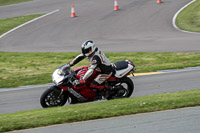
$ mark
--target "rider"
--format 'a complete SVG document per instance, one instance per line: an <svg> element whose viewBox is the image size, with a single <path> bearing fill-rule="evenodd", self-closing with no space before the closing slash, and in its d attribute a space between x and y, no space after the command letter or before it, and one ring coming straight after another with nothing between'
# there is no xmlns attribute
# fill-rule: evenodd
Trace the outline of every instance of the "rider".
<svg viewBox="0 0 200 133"><path fill-rule="evenodd" d="M84 42L81 47L82 51L82 54L79 54L74 60L69 63L71 67L72 66L76 64L82 60L86 57L89 61L91 64L91 65L88 70L82 78L73 82L75 86L76 85L84 84L87 79L93 74L94 70L96 70L99 72L95 79L94 79L90 85L91 86L89 87L98 92L100 89L100 91L104 89L106 87L107 91L108 89L108 87L103 84L105 80L107 80L112 74L112 68L110 60L102 53L100 49L96 47L93 41L89 40L88 40Z"/></svg>

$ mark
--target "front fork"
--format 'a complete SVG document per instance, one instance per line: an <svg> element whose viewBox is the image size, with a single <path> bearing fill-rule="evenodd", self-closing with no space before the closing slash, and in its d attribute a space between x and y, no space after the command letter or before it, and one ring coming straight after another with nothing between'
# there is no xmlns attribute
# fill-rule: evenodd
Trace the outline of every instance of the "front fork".
<svg viewBox="0 0 200 133"><path fill-rule="evenodd" d="M61 91L59 95L58 96L59 99L61 95L62 95L64 91L61 87Z"/></svg>

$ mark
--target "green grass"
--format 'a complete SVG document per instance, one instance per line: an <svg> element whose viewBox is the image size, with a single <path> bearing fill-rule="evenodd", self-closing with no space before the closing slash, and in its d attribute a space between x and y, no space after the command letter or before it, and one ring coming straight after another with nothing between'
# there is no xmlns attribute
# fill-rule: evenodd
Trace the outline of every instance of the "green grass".
<svg viewBox="0 0 200 133"><path fill-rule="evenodd" d="M21 3L31 1L33 0L0 0L0 6L2 6L14 4Z"/></svg>
<svg viewBox="0 0 200 133"><path fill-rule="evenodd" d="M134 98L130 98L114 100L106 101L95 103L79 104L71 106L60 107L54 108L50 108L37 110L20 112L16 113L8 114L0 114L0 132L4 132L8 131L38 127L50 125L55 124L72 122L89 120L96 119L112 117L117 116L133 114L158 111L164 110L181 108L185 107L200 106L200 90L192 90L194 91L183 92L171 93L140 97Z"/></svg>
<svg viewBox="0 0 200 133"><path fill-rule="evenodd" d="M54 70L58 67L64 64L69 62L76 57L80 53L28 53L6 52L0 52L0 88L13 87L21 86L26 85L30 85L50 83L51 81L51 75ZM187 67L200 66L200 53L145 53L139 52L137 53L106 53L107 57L113 62L124 60L128 59L133 61L136 65L137 70L136 71L137 73L144 72L148 72L167 69L183 68ZM72 68L80 66L89 64L86 59L81 62Z"/></svg>
<svg viewBox="0 0 200 133"><path fill-rule="evenodd" d="M181 29L183 30L195 32L200 32L200 0L197 0L197 1L193 3L182 11L178 16L176 21L176 25Z"/></svg>
<svg viewBox="0 0 200 133"><path fill-rule="evenodd" d="M34 15L30 15L17 17L4 19L0 20L0 35L1 35L6 32L24 23L40 16L44 14L36 14Z"/></svg>

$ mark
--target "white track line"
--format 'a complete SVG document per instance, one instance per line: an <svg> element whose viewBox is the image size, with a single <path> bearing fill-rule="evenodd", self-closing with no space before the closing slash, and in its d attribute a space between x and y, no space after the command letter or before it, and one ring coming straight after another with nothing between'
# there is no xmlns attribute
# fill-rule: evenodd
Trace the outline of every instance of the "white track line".
<svg viewBox="0 0 200 133"><path fill-rule="evenodd" d="M55 10L51 12L36 18L31 20L27 22L12 29L5 33L0 36L0 39L6 35L24 26L37 20L52 14L59 11L59 9L57 10Z"/></svg>
<svg viewBox="0 0 200 133"><path fill-rule="evenodd" d="M183 10L188 6L197 0L193 0L184 6L179 10L177 12L174 16L172 20L173 27L180 31L187 33L198 34L200 34L200 33L187 31L183 30L181 30L181 29L177 27L176 23L176 19L179 13Z"/></svg>

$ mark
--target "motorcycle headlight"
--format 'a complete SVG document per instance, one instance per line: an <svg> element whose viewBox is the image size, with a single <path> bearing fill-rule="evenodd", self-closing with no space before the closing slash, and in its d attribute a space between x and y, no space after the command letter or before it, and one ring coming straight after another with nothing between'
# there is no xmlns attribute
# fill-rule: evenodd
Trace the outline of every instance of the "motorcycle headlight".
<svg viewBox="0 0 200 133"><path fill-rule="evenodd" d="M63 70L58 70L57 73L59 75L64 75L65 73L64 74Z"/></svg>

